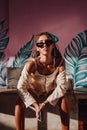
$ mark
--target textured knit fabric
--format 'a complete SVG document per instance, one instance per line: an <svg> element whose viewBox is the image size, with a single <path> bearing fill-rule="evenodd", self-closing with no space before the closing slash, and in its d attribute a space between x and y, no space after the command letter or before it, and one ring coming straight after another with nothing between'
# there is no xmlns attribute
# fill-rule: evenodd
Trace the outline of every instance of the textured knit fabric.
<svg viewBox="0 0 87 130"><path fill-rule="evenodd" d="M58 101L60 97L64 96L65 93L67 88L66 79L66 75L65 71L61 71L63 72L59 73L59 67L57 67L55 71L52 74L48 75L41 75L37 70L34 75L32 72L32 74L28 74L27 70L26 69L26 65L25 65L21 74L20 78L18 82L17 89L18 89L18 93L20 97L24 103L26 107L28 107L36 101L35 96L39 98L40 96L45 94L46 95L50 95L48 96L47 96L47 100L48 100L50 104L55 105ZM30 60L34 60L34 61L36 60L32 59ZM36 65L36 62L35 63Z"/></svg>

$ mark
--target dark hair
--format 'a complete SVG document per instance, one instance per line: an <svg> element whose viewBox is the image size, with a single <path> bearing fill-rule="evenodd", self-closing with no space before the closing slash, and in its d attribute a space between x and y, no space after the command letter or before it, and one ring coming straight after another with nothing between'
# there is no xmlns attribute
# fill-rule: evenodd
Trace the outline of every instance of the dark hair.
<svg viewBox="0 0 87 130"><path fill-rule="evenodd" d="M56 48L56 42L59 40L58 37L51 33L47 32L42 32L40 33L35 36L35 40L33 41L37 42L38 38L43 35L45 35L49 37L51 40L52 38L53 43L54 41L55 48L53 48L52 52L52 56L56 58L54 59L61 57L62 57L62 56L58 48L57 46ZM40 52L36 50L34 50L32 54L32 58L33 56L34 58L39 56L40 54Z"/></svg>
<svg viewBox="0 0 87 130"><path fill-rule="evenodd" d="M57 47L55 45L55 49L54 47L52 51L52 56L56 58L62 57L61 53Z"/></svg>
<svg viewBox="0 0 87 130"><path fill-rule="evenodd" d="M35 36L36 40L34 41L37 41L40 36L45 35L46 35L50 38L51 38L54 43L58 42L59 40L59 38L55 35L51 33L47 32L42 32L40 33Z"/></svg>

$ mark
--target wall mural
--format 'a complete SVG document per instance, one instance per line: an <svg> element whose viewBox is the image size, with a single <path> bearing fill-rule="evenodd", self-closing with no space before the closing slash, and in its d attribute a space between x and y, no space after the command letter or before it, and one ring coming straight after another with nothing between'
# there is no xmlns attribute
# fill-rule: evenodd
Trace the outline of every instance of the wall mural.
<svg viewBox="0 0 87 130"><path fill-rule="evenodd" d="M0 87L6 87L7 72L7 69L8 63L10 59L11 58L6 58L8 59L4 60L5 59L5 55L4 50L6 49L9 42L9 37L6 37L8 32L8 29L5 29L5 31L3 31L4 29L4 22L6 21L1 21L0 24ZM11 65L11 67L19 67L24 66L24 65L27 61L31 54L33 46L34 46L34 44L33 40L34 36L32 36L31 40L25 44L22 48L21 47L19 51L14 57L14 59Z"/></svg>
<svg viewBox="0 0 87 130"><path fill-rule="evenodd" d="M65 49L64 58L66 62L66 70L67 74L71 76L73 78L74 82L75 89L76 88L78 88L87 87L87 30L86 30L82 32L81 32L74 38L72 40ZM7 47L9 43L9 37L7 37L8 29L4 29L4 22L6 21L1 21L0 24L0 87L6 87L7 71L8 61L9 63L10 58L5 59L5 52L4 52ZM24 66L25 62L26 63L30 56L32 52L32 48L34 47L34 36L32 36L31 40L24 45L18 52L14 57L12 64L11 63L10 67L19 67Z"/></svg>
<svg viewBox="0 0 87 130"><path fill-rule="evenodd" d="M3 32L4 24L5 21L1 21L0 24L0 61L4 58L5 54L4 51L6 48L8 44L9 40L8 36L7 38L6 36L8 32L8 29L5 29Z"/></svg>
<svg viewBox="0 0 87 130"><path fill-rule="evenodd" d="M4 52L7 47L9 41L9 37L6 37L8 32L8 29L4 29L4 22L6 21L1 21L0 24L0 86L5 86L6 84L5 85L7 75L6 77L6 67L8 60L9 59L5 60L4 61L5 53ZM3 30L4 30L4 31L3 32Z"/></svg>
<svg viewBox="0 0 87 130"><path fill-rule="evenodd" d="M84 31L80 33L74 38L72 40L65 49L64 57L66 62L66 68L67 74L69 74L74 80L74 84L75 88L86 88L87 86L87 30Z"/></svg>

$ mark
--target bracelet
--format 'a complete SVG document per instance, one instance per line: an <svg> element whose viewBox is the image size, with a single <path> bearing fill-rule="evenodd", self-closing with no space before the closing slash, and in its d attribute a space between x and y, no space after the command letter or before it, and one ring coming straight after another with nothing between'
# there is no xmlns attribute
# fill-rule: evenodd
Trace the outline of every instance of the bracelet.
<svg viewBox="0 0 87 130"><path fill-rule="evenodd" d="M43 106L47 105L43 102L42 105Z"/></svg>

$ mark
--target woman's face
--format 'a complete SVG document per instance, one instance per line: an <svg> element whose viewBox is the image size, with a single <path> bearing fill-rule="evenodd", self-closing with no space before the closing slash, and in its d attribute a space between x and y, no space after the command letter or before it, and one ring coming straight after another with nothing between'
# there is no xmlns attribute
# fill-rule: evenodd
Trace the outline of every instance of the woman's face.
<svg viewBox="0 0 87 130"><path fill-rule="evenodd" d="M40 53L40 55L43 55L48 56L46 55L52 56L52 51L54 47L54 44L52 40L49 36L45 35L41 35L38 39L36 45L37 49Z"/></svg>

